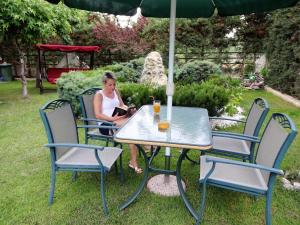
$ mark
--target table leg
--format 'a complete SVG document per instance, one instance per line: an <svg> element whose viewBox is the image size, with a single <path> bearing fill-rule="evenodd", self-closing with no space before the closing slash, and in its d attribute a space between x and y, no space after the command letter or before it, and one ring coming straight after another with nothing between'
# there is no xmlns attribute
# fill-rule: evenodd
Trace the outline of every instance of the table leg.
<svg viewBox="0 0 300 225"><path fill-rule="evenodd" d="M185 156L187 160L191 161L193 164L198 164L199 166L200 162L198 158L198 161L196 161L192 159L186 154Z"/></svg>
<svg viewBox="0 0 300 225"><path fill-rule="evenodd" d="M181 178L181 166L182 162L185 158L187 153L189 150L184 148L178 160L176 170L176 175L177 183L180 195L186 207L193 217L197 220L198 220L198 216L196 212L189 201L185 193L184 189L182 185Z"/></svg>
<svg viewBox="0 0 300 225"><path fill-rule="evenodd" d="M143 179L138 188L138 189L126 200L127 201L120 206L120 210L122 210L128 207L140 194L144 188L145 185L148 179L149 169L149 164L147 156L143 148L139 145L137 145L137 146L142 154L144 158L145 164L144 174Z"/></svg>

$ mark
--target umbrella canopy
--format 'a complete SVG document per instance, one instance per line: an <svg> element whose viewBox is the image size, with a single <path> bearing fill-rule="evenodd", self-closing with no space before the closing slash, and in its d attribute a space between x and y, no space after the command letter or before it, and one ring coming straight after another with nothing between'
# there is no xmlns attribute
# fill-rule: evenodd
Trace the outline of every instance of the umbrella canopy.
<svg viewBox="0 0 300 225"><path fill-rule="evenodd" d="M187 18L210 17L214 12L216 8L219 15L224 16L239 15L243 14L258 13L291 6L295 5L299 0L177 0L176 18ZM119 15L126 15L131 16L135 14L138 7L140 7L142 15L147 17L168 18L170 17L170 10L171 0L64 0L63 3L69 7L74 8ZM61 2L59 0L47 0L48 2L55 3Z"/></svg>

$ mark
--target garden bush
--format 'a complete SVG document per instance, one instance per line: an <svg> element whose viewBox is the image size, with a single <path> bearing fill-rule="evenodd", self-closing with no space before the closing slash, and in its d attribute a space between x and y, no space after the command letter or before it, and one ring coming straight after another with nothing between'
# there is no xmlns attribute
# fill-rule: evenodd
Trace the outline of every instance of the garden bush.
<svg viewBox="0 0 300 225"><path fill-rule="evenodd" d="M216 64L212 62L206 61L202 61L198 60L196 61L192 61L185 64L181 67L175 70L175 81L179 83L185 84L189 84L194 82L198 83L208 78L210 75L215 74L221 74L221 70L219 66Z"/></svg>
<svg viewBox="0 0 300 225"><path fill-rule="evenodd" d="M228 77L213 76L205 82L200 83L184 84L176 85L176 89L173 98L173 105L180 106L198 107L207 108L209 115L214 116L230 106L233 108L238 104L240 90L239 85L239 81ZM102 87L101 78L104 71L98 70L93 74L96 76L85 76L85 72L71 72L71 74L63 75L57 82L59 97L70 100L76 115L80 115L79 103L76 97L84 90L93 87ZM145 104L151 104L151 100L150 96L154 96L155 99L161 99L162 104L166 104L167 97L165 93L165 87L161 87L155 88L149 85L132 83L119 83L118 88L126 105L135 104L138 108ZM90 75L94 72L87 72Z"/></svg>
<svg viewBox="0 0 300 225"><path fill-rule="evenodd" d="M266 45L268 64L268 72L266 77L265 75L265 80L266 84L284 93L300 98L300 37L299 33L300 29L300 2L295 7L284 9L273 13L268 30L269 33L266 41Z"/></svg>
<svg viewBox="0 0 300 225"><path fill-rule="evenodd" d="M114 72L116 76L118 81L123 82L130 82L137 83L139 80L141 76L145 59L143 58L138 58L136 59L131 60L128 62L115 64L104 67L105 70L108 70Z"/></svg>
<svg viewBox="0 0 300 225"><path fill-rule="evenodd" d="M62 75L57 81L57 89L59 97L71 101L74 112L78 115L80 112L80 107L76 97L82 93L85 90L91 87L98 87L102 85L101 79L104 72L105 71L98 70L94 70L96 71L84 71L86 72L76 71L70 72L67 74L62 74Z"/></svg>

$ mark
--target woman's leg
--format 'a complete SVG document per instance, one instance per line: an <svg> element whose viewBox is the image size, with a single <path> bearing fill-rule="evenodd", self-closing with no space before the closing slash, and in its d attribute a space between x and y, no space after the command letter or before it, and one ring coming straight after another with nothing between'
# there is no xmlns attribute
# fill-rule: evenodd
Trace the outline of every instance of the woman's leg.
<svg viewBox="0 0 300 225"><path fill-rule="evenodd" d="M138 153L138 149L136 145L134 144L129 144L130 152L131 155L129 165L132 169L134 169L136 173L142 173L143 171L142 169L138 167L137 158ZM122 119L115 121L116 125L119 126L123 125L128 119L129 118L126 118Z"/></svg>
<svg viewBox="0 0 300 225"><path fill-rule="evenodd" d="M132 144L129 144L130 151L131 155L130 162L130 167L132 167L135 171L137 173L141 173L142 171L142 169L138 167L137 158L138 153L138 149L136 145Z"/></svg>

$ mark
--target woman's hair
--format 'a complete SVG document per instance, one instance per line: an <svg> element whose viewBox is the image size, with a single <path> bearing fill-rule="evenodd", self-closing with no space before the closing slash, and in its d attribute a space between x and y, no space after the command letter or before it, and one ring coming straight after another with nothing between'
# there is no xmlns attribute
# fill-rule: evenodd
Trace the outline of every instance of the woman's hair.
<svg viewBox="0 0 300 225"><path fill-rule="evenodd" d="M116 80L115 75L113 73L109 72L105 72L102 78L102 82L105 84L109 79Z"/></svg>

